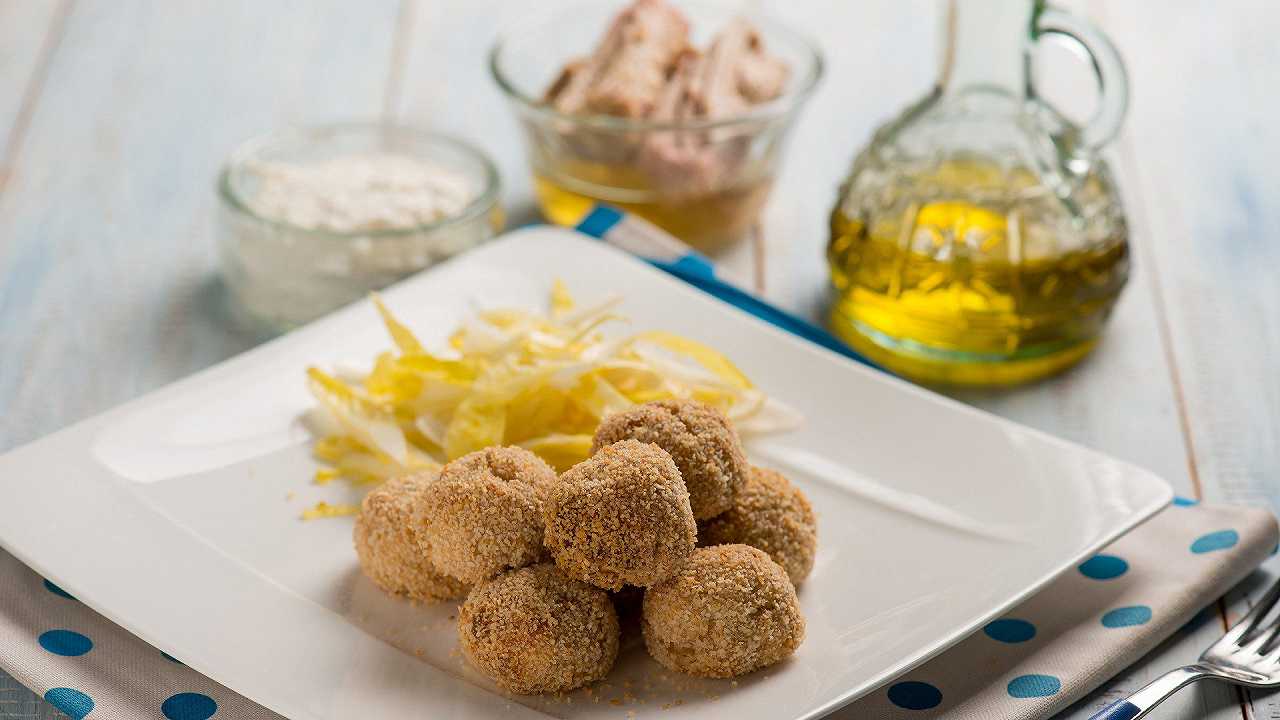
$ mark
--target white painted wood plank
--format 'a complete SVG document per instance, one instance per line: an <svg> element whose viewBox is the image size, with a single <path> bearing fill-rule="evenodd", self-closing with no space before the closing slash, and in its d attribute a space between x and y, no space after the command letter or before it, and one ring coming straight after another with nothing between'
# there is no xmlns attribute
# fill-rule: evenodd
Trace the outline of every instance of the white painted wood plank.
<svg viewBox="0 0 1280 720"><path fill-rule="evenodd" d="M225 358L252 345L257 339L235 332L222 310L209 227L214 204L214 175L225 156L241 139L292 122L378 116L381 110L397 10L396 3L260 3L251 1L184 3L107 2L102 0L76 4L17 159L16 171L0 202L0 349L5 369L0 377L0 449L16 445Z"/></svg>
<svg viewBox="0 0 1280 720"><path fill-rule="evenodd" d="M9 1L0 3L0 195L7 182L13 153L19 142L20 115L30 112L30 106L41 91L42 68L54 46L61 28L57 20L62 8L55 2L27 2ZM22 720L34 720L55 717L57 711L4 672L0 670L0 717Z"/></svg>
<svg viewBox="0 0 1280 720"><path fill-rule="evenodd" d="M1280 286L1275 279L1280 263L1280 135L1272 130L1280 103L1275 94L1275 68L1280 66L1280 49L1272 38L1280 13L1274 4L1242 3L1231 13L1206 13L1202 18L1185 12L1147 13L1120 5L1110 9L1119 21L1141 28L1148 41L1132 59L1136 106L1144 109L1145 122L1135 129L1131 161L1149 212L1148 222L1161 247L1156 257L1175 358L1183 386L1196 457L1208 498L1272 504L1280 498L1280 374ZM1154 37L1189 54L1183 72L1173 73L1149 45Z"/></svg>
<svg viewBox="0 0 1280 720"><path fill-rule="evenodd" d="M122 3L99 0L76 4L37 101L6 192L0 195L0 386L0 451L34 438L237 353L256 342L227 324L215 275L209 226L215 170L232 147L244 138L289 122L377 117L382 105L396 11L395 3L260 3L251 1L183 3ZM0 124L9 122L18 93L10 93L39 42L39 20L51 12L53 2L0 2ZM0 678L0 715L37 718L65 717L5 676Z"/></svg>
<svg viewBox="0 0 1280 720"><path fill-rule="evenodd" d="M391 112L397 120L426 126L470 140L485 149L498 165L504 188L504 197L509 213L509 227L539 220L517 124L488 71L487 54L503 26L531 9L524 4L493 0L468 0L460 3L446 0L411 0L405 21L410 23L400 99Z"/></svg>
<svg viewBox="0 0 1280 720"><path fill-rule="evenodd" d="M41 90L42 68L54 46L61 28L57 20L62 9L59 4L51 2L0 2L0 195L10 177L12 156L19 142L20 115L30 112L30 106ZM4 672L0 670L0 716L17 720L34 720L54 717L57 711Z"/></svg>
<svg viewBox="0 0 1280 720"><path fill-rule="evenodd" d="M1137 107L1144 108L1127 161L1149 213L1148 224L1160 243L1153 261L1159 266L1160 296L1169 330L1170 350L1179 377L1196 468L1208 501L1256 504L1280 510L1280 404L1280 288L1273 277L1279 265L1280 202L1279 139L1271 129L1280 104L1275 95L1274 77L1280 54L1271 37L1280 20L1280 8L1269 2L1234 3L1229 13L1211 12L1207 3L1183 1L1154 14L1121 4L1109 4L1107 12L1138 48L1130 57ZM1269 694L1246 693L1246 718L1280 717L1280 702ZM1180 49L1180 72L1170 73L1165 46ZM1231 603L1228 618L1233 621L1246 610L1249 599ZM1270 577L1280 576L1280 559L1265 564Z"/></svg>
<svg viewBox="0 0 1280 720"><path fill-rule="evenodd" d="M31 2L19 0L1 0L0 5L0 176L4 171L4 155L23 104L35 90L39 68L56 28L55 22L61 9L61 3L50 0Z"/></svg>
<svg viewBox="0 0 1280 720"><path fill-rule="evenodd" d="M0 718L7 720L64 720L67 716L44 701L4 672L0 670Z"/></svg>

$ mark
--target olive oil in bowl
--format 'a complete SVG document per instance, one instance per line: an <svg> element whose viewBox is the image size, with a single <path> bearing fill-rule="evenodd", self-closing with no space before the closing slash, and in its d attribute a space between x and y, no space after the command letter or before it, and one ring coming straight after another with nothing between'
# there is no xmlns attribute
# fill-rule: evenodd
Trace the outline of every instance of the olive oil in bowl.
<svg viewBox="0 0 1280 720"><path fill-rule="evenodd" d="M751 173L745 167L732 182L694 192L671 192L639 170L627 166L552 160L549 168L534 167L534 188L543 215L552 222L568 226L576 225L597 203L604 203L644 218L703 252L716 252L728 247L747 235L757 220L769 194L772 183L772 171Z"/></svg>

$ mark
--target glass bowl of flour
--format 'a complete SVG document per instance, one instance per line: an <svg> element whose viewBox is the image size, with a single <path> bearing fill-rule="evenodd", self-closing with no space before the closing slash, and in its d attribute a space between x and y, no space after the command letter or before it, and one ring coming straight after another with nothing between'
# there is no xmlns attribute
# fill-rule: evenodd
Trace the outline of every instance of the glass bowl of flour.
<svg viewBox="0 0 1280 720"><path fill-rule="evenodd" d="M218 241L224 276L232 296L252 321L278 331L295 327L488 240L500 229L499 180L494 164L478 149L454 138L411 127L366 123L353 123L284 130L250 140L234 151L219 178Z"/></svg>

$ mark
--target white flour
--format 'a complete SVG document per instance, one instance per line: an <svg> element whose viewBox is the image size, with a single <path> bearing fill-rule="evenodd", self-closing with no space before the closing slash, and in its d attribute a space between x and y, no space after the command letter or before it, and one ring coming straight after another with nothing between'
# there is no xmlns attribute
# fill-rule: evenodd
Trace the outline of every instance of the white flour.
<svg viewBox="0 0 1280 720"><path fill-rule="evenodd" d="M429 224L460 213L477 194L477 189L462 175L452 170L408 157L389 154L353 154L315 163L249 162L245 168L257 185L246 201L257 215L308 229L342 233L407 229Z"/></svg>

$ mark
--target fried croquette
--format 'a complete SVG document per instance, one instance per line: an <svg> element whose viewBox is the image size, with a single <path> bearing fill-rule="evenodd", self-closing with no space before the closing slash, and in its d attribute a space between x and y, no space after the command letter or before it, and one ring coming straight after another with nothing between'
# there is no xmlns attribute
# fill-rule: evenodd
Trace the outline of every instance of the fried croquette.
<svg viewBox="0 0 1280 720"><path fill-rule="evenodd" d="M546 544L560 569L570 576L607 589L620 590L624 585L649 586L670 576L694 551L696 527L685 485L672 458L658 446L627 439L607 447L566 471L548 493L544 511Z"/></svg>
<svg viewBox="0 0 1280 720"><path fill-rule="evenodd" d="M470 586L440 572L423 553L411 519L414 505L422 488L435 477L433 473L398 477L387 481L366 495L355 523L353 537L356 551L363 573L386 592L424 600L442 600L464 597Z"/></svg>
<svg viewBox="0 0 1280 720"><path fill-rule="evenodd" d="M761 550L738 544L700 548L674 576L646 589L643 607L643 634L648 651L661 665L673 670L704 677L734 677L773 664L793 654L804 639L805 624L793 586L782 568Z"/></svg>
<svg viewBox="0 0 1280 720"><path fill-rule="evenodd" d="M798 587L812 570L817 543L816 522L810 503L803 493L777 471L752 466L747 481L737 494L733 506L726 512L700 525L698 539L700 545L743 544L763 550L786 571L793 584Z"/></svg>
<svg viewBox="0 0 1280 720"><path fill-rule="evenodd" d="M490 447L459 458L444 465L437 478L422 489L415 507L414 520L423 550L438 569L465 582L474 583L491 578L506 570L532 564L544 558L542 500L548 489L557 482L554 470L534 454L519 447Z"/></svg>
<svg viewBox="0 0 1280 720"><path fill-rule="evenodd" d="M593 451L625 439L633 439L645 443L654 443L670 454L679 470L688 491L693 514L697 520L709 519L729 509L738 490L745 481L748 467L739 438L725 415L715 408L699 402L684 400L664 400L645 404L605 417L598 427L594 438Z"/></svg>
<svg viewBox="0 0 1280 720"><path fill-rule="evenodd" d="M605 591L562 574L553 564L546 563L509 572L473 588L459 614L459 634L462 651L470 663L501 687L515 693L525 694L567 691L603 678L612 668L619 649L619 624L613 605Z"/></svg>

